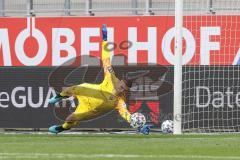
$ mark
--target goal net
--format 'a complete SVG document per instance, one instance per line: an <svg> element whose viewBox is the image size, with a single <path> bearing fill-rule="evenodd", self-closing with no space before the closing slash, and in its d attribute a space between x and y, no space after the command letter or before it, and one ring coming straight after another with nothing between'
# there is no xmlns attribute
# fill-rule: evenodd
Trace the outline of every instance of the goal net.
<svg viewBox="0 0 240 160"><path fill-rule="evenodd" d="M240 58L240 0L184 0L183 7L183 36L182 77L182 132L198 132L202 133L219 132L239 132L240 126L240 69L238 65L238 61Z"/></svg>

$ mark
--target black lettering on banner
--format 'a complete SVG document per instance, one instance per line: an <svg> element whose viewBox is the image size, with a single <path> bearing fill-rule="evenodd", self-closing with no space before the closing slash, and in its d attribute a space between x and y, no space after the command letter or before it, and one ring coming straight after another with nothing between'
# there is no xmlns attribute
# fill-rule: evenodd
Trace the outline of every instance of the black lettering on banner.
<svg viewBox="0 0 240 160"><path fill-rule="evenodd" d="M132 47L132 42L130 41L123 41L119 44L119 48L123 50L126 50Z"/></svg>

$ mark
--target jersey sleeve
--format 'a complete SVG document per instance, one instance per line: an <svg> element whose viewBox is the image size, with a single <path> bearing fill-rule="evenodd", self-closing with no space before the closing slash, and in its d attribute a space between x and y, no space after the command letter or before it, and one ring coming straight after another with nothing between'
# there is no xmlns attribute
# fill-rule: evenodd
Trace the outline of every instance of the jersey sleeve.
<svg viewBox="0 0 240 160"><path fill-rule="evenodd" d="M104 74L107 75L105 74L110 74L114 73L114 71L111 64L110 57L110 52L107 48L107 44L108 42L106 41L102 41L102 53L101 57L104 70Z"/></svg>
<svg viewBox="0 0 240 160"><path fill-rule="evenodd" d="M129 123L130 123L130 119L131 115L127 108L127 106L123 98L119 98L118 103L117 101L116 109L124 120L125 120Z"/></svg>

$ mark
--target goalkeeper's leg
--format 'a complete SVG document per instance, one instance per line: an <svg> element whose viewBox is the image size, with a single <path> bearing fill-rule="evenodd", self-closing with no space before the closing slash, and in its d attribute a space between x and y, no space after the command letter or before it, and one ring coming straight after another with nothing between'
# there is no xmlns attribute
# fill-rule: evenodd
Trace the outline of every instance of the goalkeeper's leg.
<svg viewBox="0 0 240 160"><path fill-rule="evenodd" d="M54 104L62 100L63 99L68 98L72 96L76 96L77 94L81 93L82 88L81 85L76 85L69 87L65 88L62 92L53 97L49 100L49 104Z"/></svg>
<svg viewBox="0 0 240 160"><path fill-rule="evenodd" d="M54 133L59 133L63 131L68 130L77 125L78 125L81 120L87 119L93 117L92 110L90 106L78 97L78 100L80 103L74 112L67 117L65 121L62 125L55 125L49 128L49 132Z"/></svg>
<svg viewBox="0 0 240 160"><path fill-rule="evenodd" d="M80 118L78 118L74 113L70 115L66 118L66 119L64 123L61 125L56 125L52 126L49 128L49 132L53 133L57 133L56 134L61 132L64 131L68 130L75 126L79 124Z"/></svg>
<svg viewBox="0 0 240 160"><path fill-rule="evenodd" d="M73 112L75 113L70 114L66 119L64 123L61 125L55 125L49 128L49 132L54 133L59 133L63 131L69 130L73 127L78 125L81 120L91 118L92 116L91 112L85 112L79 113Z"/></svg>

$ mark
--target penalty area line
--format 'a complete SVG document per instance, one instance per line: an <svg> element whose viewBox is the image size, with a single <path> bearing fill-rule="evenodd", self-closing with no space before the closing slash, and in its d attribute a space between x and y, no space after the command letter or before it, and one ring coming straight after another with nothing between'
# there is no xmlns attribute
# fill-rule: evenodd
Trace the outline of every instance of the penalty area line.
<svg viewBox="0 0 240 160"><path fill-rule="evenodd" d="M42 158L55 159L77 158L85 158L87 159L92 158L90 159L99 158L109 158L107 159L116 158L129 158L127 159L141 158L164 159L168 158L177 159L209 159L209 160L213 159L232 160L239 160L240 158L240 156L214 156L194 155L149 155L129 154L84 154L77 154L65 153L67 154L59 153L9 153L1 152L0 155L0 159L37 159Z"/></svg>

